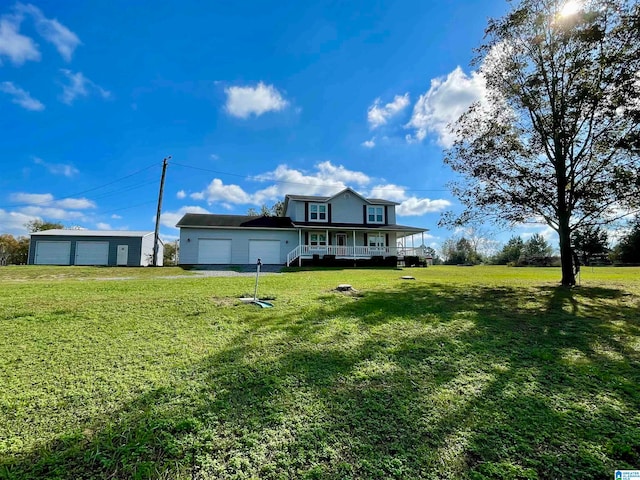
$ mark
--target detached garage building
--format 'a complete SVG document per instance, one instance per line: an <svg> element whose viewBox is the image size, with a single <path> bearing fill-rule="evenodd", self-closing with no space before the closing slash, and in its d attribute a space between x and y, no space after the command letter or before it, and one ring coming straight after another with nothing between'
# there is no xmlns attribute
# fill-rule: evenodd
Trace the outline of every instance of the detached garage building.
<svg viewBox="0 0 640 480"><path fill-rule="evenodd" d="M154 233L137 231L107 231L54 229L31 233L29 251L28 264L49 265L88 265L111 266L149 266L152 262ZM162 266L163 246L159 241L158 262Z"/></svg>

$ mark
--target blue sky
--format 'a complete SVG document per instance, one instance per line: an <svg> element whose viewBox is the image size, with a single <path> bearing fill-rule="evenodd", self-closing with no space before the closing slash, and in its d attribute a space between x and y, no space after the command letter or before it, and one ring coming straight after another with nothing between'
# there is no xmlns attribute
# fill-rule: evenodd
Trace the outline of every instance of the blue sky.
<svg viewBox="0 0 640 480"><path fill-rule="evenodd" d="M0 9L0 141L3 170L0 179L0 233L25 234L24 223L35 217L90 229L153 230L162 159L170 155L163 206L161 234L168 241L177 237L176 222L186 211L242 214L263 204L271 205L288 193L331 195L348 185L365 195L398 201L399 223L430 229L428 243L437 244L454 233L436 227L442 211L458 207L445 185L453 175L442 162L442 150L451 140L445 126L482 94L483 83L470 66L474 48L480 44L487 19L505 14L507 2L479 1L224 2L164 2L97 0L84 2L52 1L29 3L2 2Z"/></svg>

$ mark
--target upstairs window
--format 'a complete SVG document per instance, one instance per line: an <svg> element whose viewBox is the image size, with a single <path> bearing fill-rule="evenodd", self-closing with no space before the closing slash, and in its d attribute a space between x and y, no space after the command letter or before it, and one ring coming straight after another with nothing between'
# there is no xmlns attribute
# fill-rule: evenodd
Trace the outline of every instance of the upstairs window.
<svg viewBox="0 0 640 480"><path fill-rule="evenodd" d="M384 223L384 207L378 206L369 206L367 211L368 213L367 217L368 219L368 223L380 223L380 224Z"/></svg>
<svg viewBox="0 0 640 480"><path fill-rule="evenodd" d="M309 204L309 221L318 222L328 222L327 209L327 204Z"/></svg>

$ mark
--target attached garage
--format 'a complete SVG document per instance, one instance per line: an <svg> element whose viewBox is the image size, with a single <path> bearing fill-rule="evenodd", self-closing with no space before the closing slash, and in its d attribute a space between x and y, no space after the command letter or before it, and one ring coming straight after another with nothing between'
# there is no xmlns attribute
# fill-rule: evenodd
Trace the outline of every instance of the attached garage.
<svg viewBox="0 0 640 480"><path fill-rule="evenodd" d="M259 258L263 264L281 264L283 263L280 257L281 247L280 240L249 240L249 264L255 264Z"/></svg>
<svg viewBox="0 0 640 480"><path fill-rule="evenodd" d="M70 261L71 241L40 241L36 244L34 260L33 264L44 265L69 265Z"/></svg>
<svg viewBox="0 0 640 480"><path fill-rule="evenodd" d="M109 242L95 241L80 241L76 243L75 265L108 265L109 249Z"/></svg>
<svg viewBox="0 0 640 480"><path fill-rule="evenodd" d="M206 268L217 265L229 265L248 266L253 270L259 257L265 265L285 265L288 253L298 245L299 234L289 217L226 215L186 213L177 225L180 229L180 248L179 265L188 268Z"/></svg>
<svg viewBox="0 0 640 480"><path fill-rule="evenodd" d="M218 264L227 265L232 263L232 259L231 254L232 250L232 241L229 239L199 239L198 244L198 264Z"/></svg>
<svg viewBox="0 0 640 480"><path fill-rule="evenodd" d="M154 233L143 231L106 231L53 229L37 232L33 232L30 239L28 263L42 265L79 265L90 266L94 265L107 266L145 266L150 265L152 260ZM159 241L158 255L159 265L162 265L163 244Z"/></svg>

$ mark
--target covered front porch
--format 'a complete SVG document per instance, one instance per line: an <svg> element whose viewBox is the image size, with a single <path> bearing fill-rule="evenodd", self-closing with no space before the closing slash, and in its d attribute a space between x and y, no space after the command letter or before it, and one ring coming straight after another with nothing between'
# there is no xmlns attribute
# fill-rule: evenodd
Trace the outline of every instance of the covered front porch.
<svg viewBox="0 0 640 480"><path fill-rule="evenodd" d="M424 230L412 227L402 227L398 228L353 229L349 230L342 228L302 228L298 230L299 241L297 246L287 254L287 266L295 265L300 266L307 260L333 259L338 260L354 260L389 259L393 257L400 259L410 254L407 248L396 245L406 237L419 233L423 234Z"/></svg>

